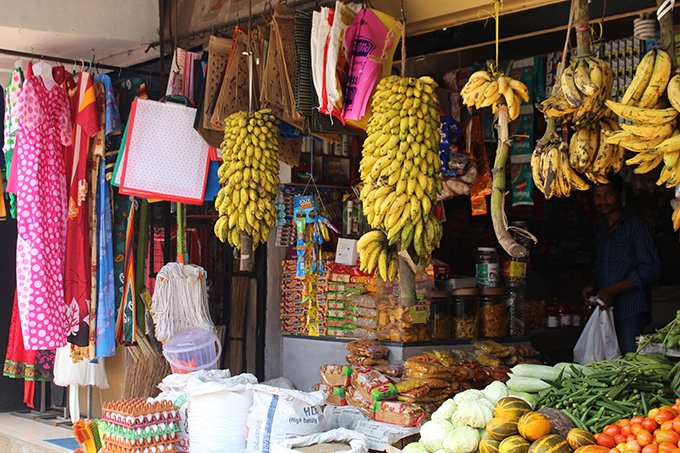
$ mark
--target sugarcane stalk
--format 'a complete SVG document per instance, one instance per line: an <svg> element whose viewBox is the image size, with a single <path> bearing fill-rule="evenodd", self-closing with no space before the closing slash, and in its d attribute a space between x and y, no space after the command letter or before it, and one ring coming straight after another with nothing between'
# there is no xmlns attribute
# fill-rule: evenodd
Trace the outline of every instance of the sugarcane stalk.
<svg viewBox="0 0 680 453"><path fill-rule="evenodd" d="M678 64L675 49L675 36L672 11L667 13L659 20L660 30L660 47L670 55L673 69L678 69ZM664 2L664 0L656 0L657 7L660 7Z"/></svg>
<svg viewBox="0 0 680 453"><path fill-rule="evenodd" d="M240 262L239 267L240 271L247 272L251 271L253 267L253 261L252 257L253 253L253 241L251 236L242 231L240 234ZM252 51L248 51L248 61L249 83L248 87L249 105L249 112L253 112L253 55Z"/></svg>
<svg viewBox="0 0 680 453"><path fill-rule="evenodd" d="M503 209L506 192L505 187L505 180L506 176L505 165L509 154L510 148L508 108L506 104L499 104L497 125L498 133L498 143L494 165L492 170L493 184L491 196L491 213L493 228L499 243L508 254L513 258L519 258L527 256L527 251L525 247L516 242L508 230L507 220Z"/></svg>

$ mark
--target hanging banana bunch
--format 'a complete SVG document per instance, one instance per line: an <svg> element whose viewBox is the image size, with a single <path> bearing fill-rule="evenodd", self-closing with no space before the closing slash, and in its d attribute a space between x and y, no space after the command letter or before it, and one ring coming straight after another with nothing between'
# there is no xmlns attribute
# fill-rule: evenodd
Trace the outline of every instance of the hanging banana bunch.
<svg viewBox="0 0 680 453"><path fill-rule="evenodd" d="M397 252L412 247L423 265L428 261L433 250L438 247L443 231L440 221L430 212L442 188L439 153L440 133L440 122L437 97L434 91L436 84L430 77L412 78L390 76L380 81L373 96L371 116L368 123L359 170L364 185L360 194L364 214L370 226L379 230L367 233L357 242L362 270L366 272L376 271L384 281L391 281L398 277Z"/></svg>
<svg viewBox="0 0 680 453"><path fill-rule="evenodd" d="M485 70L481 70L473 73L461 91L463 102L467 107L479 109L491 106L494 114L497 113L497 106L499 102L504 102L508 107L509 120L512 121L519 116L521 103L529 101L529 92L525 84L502 74L494 76L489 72Z"/></svg>
<svg viewBox="0 0 680 453"><path fill-rule="evenodd" d="M621 124L621 131L608 133L605 142L616 144L637 154L625 162L630 166L637 166L632 170L638 174L647 173L663 163L657 185L665 184L668 189L680 184L680 132L676 129L677 117L680 107L680 75L670 78L672 66L670 56L662 49L653 49L644 56L639 65L631 83L620 102L609 101L608 105L614 113L628 122ZM665 92L672 108L663 99Z"/></svg>
<svg viewBox="0 0 680 453"><path fill-rule="evenodd" d="M219 217L214 226L214 232L220 240L240 249L240 236L243 231L253 239L253 250L260 243L265 243L277 217L274 202L279 186L278 142L277 138L278 128L276 119L268 109L252 112L236 112L225 120L225 137L221 147L223 162L218 171L220 182L223 186L216 197L215 206L219 213Z"/></svg>
<svg viewBox="0 0 680 453"><path fill-rule="evenodd" d="M531 167L535 185L549 200L552 196L563 197L569 197L572 190L588 190L590 187L570 165L570 149L560 135L556 133L555 118L547 119L548 123L545 135L537 143L531 157Z"/></svg>

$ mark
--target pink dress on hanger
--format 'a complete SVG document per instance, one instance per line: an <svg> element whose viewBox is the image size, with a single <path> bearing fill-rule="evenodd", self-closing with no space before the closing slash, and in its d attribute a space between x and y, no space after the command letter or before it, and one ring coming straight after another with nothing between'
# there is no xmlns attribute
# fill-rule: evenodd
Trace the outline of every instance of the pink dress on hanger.
<svg viewBox="0 0 680 453"><path fill-rule="evenodd" d="M18 231L16 265L17 273L17 297L25 350L55 349L66 344L66 326L63 282L67 210L66 185L64 162L64 146L70 145L72 132L68 97L64 89L57 85L48 90L39 76L27 77L18 99L16 110L19 123L15 149L17 188L17 227Z"/></svg>

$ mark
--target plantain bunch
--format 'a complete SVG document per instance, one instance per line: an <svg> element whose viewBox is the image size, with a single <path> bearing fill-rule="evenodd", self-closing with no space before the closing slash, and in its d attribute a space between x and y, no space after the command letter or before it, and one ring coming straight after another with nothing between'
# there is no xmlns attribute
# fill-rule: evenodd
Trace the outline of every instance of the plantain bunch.
<svg viewBox="0 0 680 453"><path fill-rule="evenodd" d="M573 58L569 66L565 67L560 76L560 87L548 98L539 104L539 109L547 119L553 118L565 121L571 120L576 127L586 123L596 123L607 113L606 100L611 98L611 94L614 78L613 72L606 62L600 59L592 57Z"/></svg>
<svg viewBox="0 0 680 453"><path fill-rule="evenodd" d="M518 117L520 113L520 107L523 101L528 102L530 98L528 89L524 83L502 74L494 75L484 69L473 73L461 91L463 102L467 107L473 107L479 109L491 106L493 113L496 113L498 103L503 102L508 106L508 115L511 122Z"/></svg>
<svg viewBox="0 0 680 453"><path fill-rule="evenodd" d="M555 132L554 119L550 119L546 133L538 142L532 154L531 165L535 186L549 199L553 196L562 197L569 197L573 190L588 190L589 186L570 165L569 148L562 138Z"/></svg>
<svg viewBox="0 0 680 453"><path fill-rule="evenodd" d="M218 171L218 175L222 186L215 200L215 207L218 211L219 217L214 226L214 232L220 240L240 249L241 232L249 235L253 241L253 250L260 243L265 243L277 217L274 202L280 183L279 177L278 146L278 121L268 109L254 112L237 112L225 119L225 135L221 147L223 162Z"/></svg>
<svg viewBox="0 0 680 453"><path fill-rule="evenodd" d="M430 77L410 78L391 76L380 80L372 100L372 112L368 123L359 170L363 185L360 195L364 214L370 226L380 230L367 233L360 240L361 245L358 249L363 270L367 272L376 271L383 280L388 281L397 278L397 245L400 250L406 250L412 247L418 257L426 261L441 240L442 228L440 221L430 213L442 188L439 153L440 133L440 120L434 80Z"/></svg>

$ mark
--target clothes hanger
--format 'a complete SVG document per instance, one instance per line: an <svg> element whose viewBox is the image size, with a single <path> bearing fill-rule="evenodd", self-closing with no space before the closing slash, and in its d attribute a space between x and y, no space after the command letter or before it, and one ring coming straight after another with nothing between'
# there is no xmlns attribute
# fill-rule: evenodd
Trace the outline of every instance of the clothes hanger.
<svg viewBox="0 0 680 453"><path fill-rule="evenodd" d="M52 73L52 68L50 64L43 61L41 56L39 62L34 65L33 68L34 74L39 76L42 78L46 88L49 90L53 88L56 84L53 78Z"/></svg>

